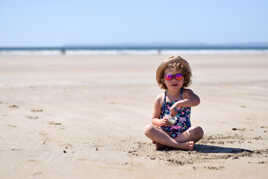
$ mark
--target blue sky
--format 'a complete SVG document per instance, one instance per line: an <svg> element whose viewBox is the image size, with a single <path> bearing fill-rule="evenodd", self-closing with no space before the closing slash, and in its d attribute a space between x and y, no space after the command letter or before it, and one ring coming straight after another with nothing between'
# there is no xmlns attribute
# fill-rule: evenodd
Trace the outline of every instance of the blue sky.
<svg viewBox="0 0 268 179"><path fill-rule="evenodd" d="M122 0L21 0L0 0L0 46L59 46L69 44L110 44L133 43L143 44L144 43L234 43L256 43L268 42L268 0L183 0L136 0L132 1Z"/></svg>

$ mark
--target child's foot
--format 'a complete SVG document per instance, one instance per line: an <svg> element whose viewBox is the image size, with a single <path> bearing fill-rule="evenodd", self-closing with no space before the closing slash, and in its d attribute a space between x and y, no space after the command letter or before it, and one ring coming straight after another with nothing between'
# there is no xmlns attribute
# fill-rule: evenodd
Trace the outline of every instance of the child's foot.
<svg viewBox="0 0 268 179"><path fill-rule="evenodd" d="M180 143L181 146L179 146L180 149L192 151L194 148L194 141L187 141L189 142Z"/></svg>

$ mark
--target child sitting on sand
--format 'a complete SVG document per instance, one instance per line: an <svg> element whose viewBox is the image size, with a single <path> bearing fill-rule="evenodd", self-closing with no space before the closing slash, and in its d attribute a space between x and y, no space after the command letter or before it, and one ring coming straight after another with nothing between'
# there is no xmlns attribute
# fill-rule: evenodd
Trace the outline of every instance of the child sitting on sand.
<svg viewBox="0 0 268 179"><path fill-rule="evenodd" d="M175 57L170 57L159 65L156 72L156 79L158 84L165 92L157 96L154 105L154 109L152 117L152 124L146 126L145 135L152 140L155 145L156 143L156 149L160 150L166 147L169 147L186 150L193 150L195 142L199 141L203 136L203 129L200 127L191 127L190 117L191 107L196 106L200 103L199 97L191 90L187 88L190 84L191 80L191 69L187 61L179 56Z"/></svg>

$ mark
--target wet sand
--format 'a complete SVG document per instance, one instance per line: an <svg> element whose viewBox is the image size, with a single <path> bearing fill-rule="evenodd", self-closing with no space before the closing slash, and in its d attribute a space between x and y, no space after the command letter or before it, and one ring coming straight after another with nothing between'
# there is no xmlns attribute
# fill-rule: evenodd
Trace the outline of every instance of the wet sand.
<svg viewBox="0 0 268 179"><path fill-rule="evenodd" d="M203 126L206 136L196 145L195 150L190 152L177 150L156 151L152 143L143 134L144 126L150 122L154 99L161 91L155 82L155 70L157 66L166 56L0 56L0 131L0 162L1 166L0 177L5 179L22 178L138 178L181 178L268 178L268 124L267 120L268 112L268 55L262 55L187 55L183 56L191 63L193 74L193 84L189 87L201 97L201 104L193 108L191 118L193 125Z"/></svg>

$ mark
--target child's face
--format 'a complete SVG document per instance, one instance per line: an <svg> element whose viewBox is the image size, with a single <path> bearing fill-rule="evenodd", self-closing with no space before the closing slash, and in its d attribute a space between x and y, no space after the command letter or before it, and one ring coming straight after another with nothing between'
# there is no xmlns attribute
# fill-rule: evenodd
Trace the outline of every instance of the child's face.
<svg viewBox="0 0 268 179"><path fill-rule="evenodd" d="M184 78L181 72L179 71L174 70L170 69L166 69L164 75L164 82L168 90L172 90L176 91L179 90L183 87L184 79Z"/></svg>

